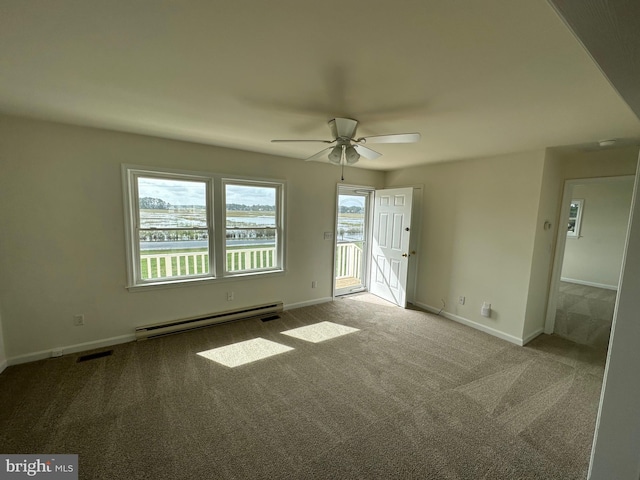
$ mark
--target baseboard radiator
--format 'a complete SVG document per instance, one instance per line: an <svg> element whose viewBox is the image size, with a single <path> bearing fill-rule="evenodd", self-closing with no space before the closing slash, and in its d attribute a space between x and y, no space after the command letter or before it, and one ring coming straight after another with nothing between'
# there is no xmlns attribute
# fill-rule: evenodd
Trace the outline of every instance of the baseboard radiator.
<svg viewBox="0 0 640 480"><path fill-rule="evenodd" d="M272 303L248 307L217 313L208 314L172 321L137 327L135 331L136 341L144 340L204 327L239 320L263 316L284 311L282 301Z"/></svg>

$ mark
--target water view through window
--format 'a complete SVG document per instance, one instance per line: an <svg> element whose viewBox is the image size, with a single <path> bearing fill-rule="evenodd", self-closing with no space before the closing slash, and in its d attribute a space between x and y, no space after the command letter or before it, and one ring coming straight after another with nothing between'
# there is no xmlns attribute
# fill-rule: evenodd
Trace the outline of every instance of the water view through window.
<svg viewBox="0 0 640 480"><path fill-rule="evenodd" d="M138 189L139 223L138 234L140 257L140 276L143 280L200 275L209 273L209 217L207 203L207 183L202 181L188 181L171 179L138 177Z"/></svg>
<svg viewBox="0 0 640 480"><path fill-rule="evenodd" d="M226 272L233 272L269 269L277 265L277 251L276 246L278 226L277 209L277 187L249 185L243 185L228 183L225 186L225 200L226 204L225 225Z"/></svg>

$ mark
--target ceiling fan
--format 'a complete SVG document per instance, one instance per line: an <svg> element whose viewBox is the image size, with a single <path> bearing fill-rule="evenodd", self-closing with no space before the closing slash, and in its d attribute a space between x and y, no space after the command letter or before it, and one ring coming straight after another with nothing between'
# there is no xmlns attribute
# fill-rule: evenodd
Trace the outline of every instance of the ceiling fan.
<svg viewBox="0 0 640 480"><path fill-rule="evenodd" d="M306 159L306 161L311 161L318 160L326 156L331 163L338 165L353 165L358 162L361 156L367 159L373 160L381 156L381 154L365 146L364 143L414 143L420 140L420 133L411 133L380 135L356 138L356 132L359 121L348 118L334 118L328 122L334 140L271 140L271 142L317 142L329 144L336 144L326 148Z"/></svg>

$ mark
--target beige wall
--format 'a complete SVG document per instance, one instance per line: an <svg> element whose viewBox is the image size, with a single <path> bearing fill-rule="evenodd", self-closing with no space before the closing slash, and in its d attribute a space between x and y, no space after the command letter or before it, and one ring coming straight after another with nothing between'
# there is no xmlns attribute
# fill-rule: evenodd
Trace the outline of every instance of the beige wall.
<svg viewBox="0 0 640 480"><path fill-rule="evenodd" d="M565 179L634 175L638 154L637 147L588 152L559 149L432 165L387 173L386 186L425 184L421 253L415 302L440 310L442 297L446 302L445 311L479 327L492 329L512 340L528 341L544 329L560 214L560 206ZM479 311L483 301L491 302L494 310L491 320L481 317ZM458 304L459 295L467 296L464 307ZM545 230L544 225L548 221L552 227Z"/></svg>
<svg viewBox="0 0 640 480"><path fill-rule="evenodd" d="M595 480L624 479L634 480L640 477L640 458L637 453L640 440L640 378L636 369L640 363L640 323L637 318L640 307L640 219L640 193L638 189L638 179L636 179L630 225L623 262L622 275L616 306L602 392L602 398L596 428L589 479Z"/></svg>
<svg viewBox="0 0 640 480"><path fill-rule="evenodd" d="M149 137L6 117L0 117L0 205L1 245L0 252L0 302L2 306L6 354L10 359L62 347L131 336L135 326L278 300L290 305L316 301L331 296L333 241L323 239L323 231L334 231L336 187L341 171L334 166ZM122 163L281 179L287 180L287 272L281 276L219 282L156 290L130 292L126 290L125 244L121 174ZM345 183L381 186L384 173L346 168ZM73 314L84 313L86 326L73 327ZM235 291L235 301L227 302L225 292ZM317 289L311 289L312 280L318 281Z"/></svg>
<svg viewBox="0 0 640 480"><path fill-rule="evenodd" d="M548 313L549 291L556 291L560 273L562 254L556 258L556 245L561 214L560 207L566 180L631 175L635 173L639 147L627 147L618 149L607 149L596 151L584 151L555 148L547 149L545 155L545 165L540 196L540 207L537 225L537 235L536 246L532 260L532 274L527 303L527 310L523 338L528 340L539 331ZM552 238L550 246L547 236L541 237L540 228L544 221L552 218ZM552 271L556 271L557 278L552 278ZM555 303L551 308L555 312Z"/></svg>
<svg viewBox="0 0 640 480"><path fill-rule="evenodd" d="M523 331L523 339L525 343L540 333L544 328L546 309L553 262L558 225L558 219L563 186L562 175L562 165L560 157L554 152L548 149L545 153L544 169L540 191L533 256Z"/></svg>
<svg viewBox="0 0 640 480"><path fill-rule="evenodd" d="M531 273L531 263L535 240L545 155L542 151L438 164L389 172L385 182L387 187L424 184L422 230L416 296L416 303L440 309L442 298L446 301L445 311L482 327L492 329L515 341L522 339L523 328ZM483 301L491 302L493 310L492 318L481 317L480 312ZM465 305L458 305L458 296L466 296Z"/></svg>
<svg viewBox="0 0 640 480"><path fill-rule="evenodd" d="M575 179L605 177L628 175L635 175L639 150L637 146L612 149L605 149L587 152L583 151L558 149L557 152L561 160L561 172L563 179Z"/></svg>
<svg viewBox="0 0 640 480"><path fill-rule="evenodd" d="M0 373L4 370L7 364L7 360L4 340L3 329L1 311L0 309Z"/></svg>
<svg viewBox="0 0 640 480"><path fill-rule="evenodd" d="M333 242L323 239L323 232L334 230L336 184L341 173L333 166L176 141L0 116L3 137L0 147L0 211L0 298L6 358L30 358L57 348L130 338L135 326L276 300L291 306L322 300L331 296ZM448 314L516 342L538 333L544 320L561 185L565 179L634 173L637 148L585 153L549 150L438 164L385 173L347 168L345 183L377 186L424 185L422 230L415 302L439 310L444 298ZM131 293L125 289L126 271L120 164L125 163L282 179L288 181L288 236L287 273L276 277L229 281ZM494 311L490 319L480 316L482 301L491 302ZM84 313L87 325L74 328L72 318L75 313ZM226 302L226 291L235 291L235 302ZM546 219L552 222L552 230L543 229ZM458 305L458 296L466 296L465 305ZM318 287L311 290L311 280L318 281Z"/></svg>
<svg viewBox="0 0 640 480"><path fill-rule="evenodd" d="M629 218L634 178L630 177L625 180L607 181L574 185L571 197L584 200L582 219L579 238L567 238L563 259L562 278L572 280L616 288L619 282L622 259Z"/></svg>

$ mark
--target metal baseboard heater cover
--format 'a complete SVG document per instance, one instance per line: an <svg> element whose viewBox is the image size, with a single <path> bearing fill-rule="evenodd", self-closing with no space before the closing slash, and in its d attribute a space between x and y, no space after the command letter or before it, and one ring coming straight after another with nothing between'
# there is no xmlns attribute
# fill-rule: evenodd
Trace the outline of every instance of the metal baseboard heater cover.
<svg viewBox="0 0 640 480"><path fill-rule="evenodd" d="M281 312L283 311L283 303L281 301L272 303L247 307L218 313L213 313L177 320L149 325L137 327L135 331L136 340L138 341L186 331L207 326L266 315Z"/></svg>

